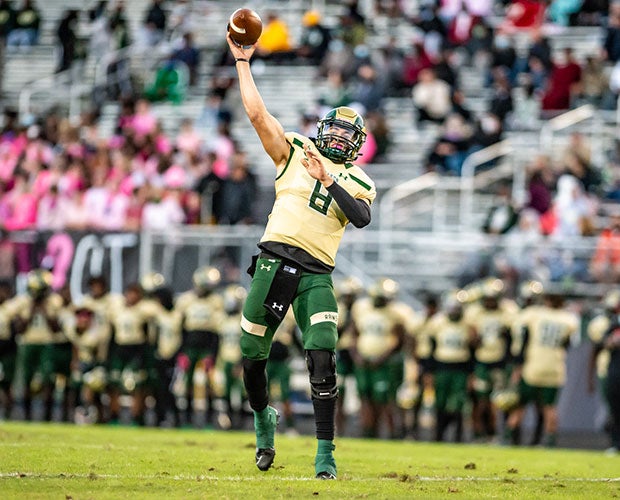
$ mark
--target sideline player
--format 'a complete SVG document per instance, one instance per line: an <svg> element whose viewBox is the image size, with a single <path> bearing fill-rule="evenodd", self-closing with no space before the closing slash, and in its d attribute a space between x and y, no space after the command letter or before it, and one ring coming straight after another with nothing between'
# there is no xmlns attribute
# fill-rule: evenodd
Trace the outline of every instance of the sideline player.
<svg viewBox="0 0 620 500"><path fill-rule="evenodd" d="M337 391L335 355L338 311L331 275L338 247L346 226L350 222L357 227L363 227L370 223L370 206L376 195L374 183L360 168L352 164L366 138L362 117L351 108L341 107L329 111L319 123L316 142L299 134L285 133L280 123L268 112L253 79L249 62L256 47L238 48L227 34L228 45L235 61L244 108L266 152L274 162L276 198L265 232L259 244L262 253L254 260L252 285L243 310L241 347L244 358L244 382L255 418L257 467L264 471L270 468L275 457L274 438L278 412L269 405L265 368L273 335L291 304L301 331L309 375L315 417L317 444L315 470L316 478L333 480L336 476L336 464L333 456L334 420Z"/></svg>

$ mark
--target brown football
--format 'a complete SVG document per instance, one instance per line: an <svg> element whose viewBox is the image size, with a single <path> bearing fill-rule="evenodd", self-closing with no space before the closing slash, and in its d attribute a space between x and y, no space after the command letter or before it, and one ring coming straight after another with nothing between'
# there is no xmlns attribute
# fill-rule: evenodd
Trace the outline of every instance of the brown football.
<svg viewBox="0 0 620 500"><path fill-rule="evenodd" d="M229 20L228 27L228 31L234 42L241 46L250 46L256 43L262 32L262 22L258 14L253 10L246 8L240 8L233 12Z"/></svg>

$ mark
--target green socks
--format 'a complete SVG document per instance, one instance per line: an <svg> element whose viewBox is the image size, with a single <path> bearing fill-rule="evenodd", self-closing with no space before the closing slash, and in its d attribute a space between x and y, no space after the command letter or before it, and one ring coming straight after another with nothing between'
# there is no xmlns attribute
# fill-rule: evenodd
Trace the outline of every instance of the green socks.
<svg viewBox="0 0 620 500"><path fill-rule="evenodd" d="M336 464L332 453L335 449L335 446L331 440L324 440L318 439L317 453L315 460L315 470L316 474L323 472L327 472L335 476L337 475Z"/></svg>
<svg viewBox="0 0 620 500"><path fill-rule="evenodd" d="M256 447L259 449L274 448L274 437L278 419L278 413L273 407L267 406L266 408L258 412L254 411L254 423L256 434Z"/></svg>

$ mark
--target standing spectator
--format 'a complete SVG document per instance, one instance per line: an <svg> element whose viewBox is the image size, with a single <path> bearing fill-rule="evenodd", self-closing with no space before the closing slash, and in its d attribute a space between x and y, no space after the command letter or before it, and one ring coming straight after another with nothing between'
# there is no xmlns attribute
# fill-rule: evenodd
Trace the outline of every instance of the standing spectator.
<svg viewBox="0 0 620 500"><path fill-rule="evenodd" d="M33 0L23 0L22 6L15 12L15 22L13 30L8 34L7 43L9 50L13 50L17 48L27 51L38 42L39 32L41 17L39 11L36 7Z"/></svg>
<svg viewBox="0 0 620 500"><path fill-rule="evenodd" d="M189 32L183 33L182 41L182 45L171 54L171 61L179 61L185 64L189 71L189 86L195 86L198 74L198 67L200 63L200 50L195 46L193 34Z"/></svg>
<svg viewBox="0 0 620 500"><path fill-rule="evenodd" d="M542 110L545 111L555 112L570 109L571 99L575 91L576 86L581 80L582 71L580 65L574 60L572 49L566 46L561 53L557 54L553 62L553 67L548 82L548 86L542 98Z"/></svg>
<svg viewBox="0 0 620 500"><path fill-rule="evenodd" d="M146 12L143 24L144 34L144 41L147 47L151 47L157 45L164 37L166 26L167 16L165 11L162 7L163 0L152 0L152 1Z"/></svg>
<svg viewBox="0 0 620 500"><path fill-rule="evenodd" d="M76 27L78 19L78 11L74 9L70 9L65 12L57 28L56 33L60 47L59 61L56 70L57 73L70 69L76 57L77 43Z"/></svg>
<svg viewBox="0 0 620 500"><path fill-rule="evenodd" d="M616 0L610 4L609 9L608 21L605 38L603 45L603 55L606 60L615 64L620 58L620 2Z"/></svg>
<svg viewBox="0 0 620 500"><path fill-rule="evenodd" d="M246 152L236 151L231 158L231 165L229 177L223 181L221 188L221 198L222 210L220 218L218 222L221 224L250 224L254 221L255 215L253 210L257 192L257 183L255 175L249 169Z"/></svg>
<svg viewBox="0 0 620 500"><path fill-rule="evenodd" d="M381 106L381 102L385 92L385 88L382 81L379 77L376 70L370 63L363 64L358 68L356 77L352 83L350 92L351 102L361 104L365 112L370 111L377 111Z"/></svg>

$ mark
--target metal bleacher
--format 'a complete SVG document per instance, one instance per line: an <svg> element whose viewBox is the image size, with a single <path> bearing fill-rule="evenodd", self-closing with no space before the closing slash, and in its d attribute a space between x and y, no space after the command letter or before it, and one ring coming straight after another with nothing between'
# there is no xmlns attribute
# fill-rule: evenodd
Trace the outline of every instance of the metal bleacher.
<svg viewBox="0 0 620 500"><path fill-rule="evenodd" d="M369 279L374 275L389 275L399 278L405 290L412 293L425 289L441 290L453 284L468 257L503 243L479 234L480 219L493 201L491 186L500 179L511 179L536 153L543 152L554 153L566 143L568 130L557 134L552 152L540 143L540 131L507 132L506 137L512 144L511 162L501 161L493 172L486 172L473 183L472 218L462 219L462 187L457 179L434 179L435 191L414 192L411 203L398 207L398 217L403 223L386 230L381 221L381 202L391 190L420 177L424 169L424 159L437 137L437 131L434 127L419 128L415 121L411 98L407 97L386 97L384 107L392 141L391 149L382 161L364 167L377 184L378 194L372 226L363 231L347 231L337 266L343 274L356 273ZM193 21L197 29L197 42L204 49L198 84L181 104L156 104L154 110L166 131L173 135L183 118L196 118L200 112L213 69L211 62L215 52L223 46L222 32L231 9L228 2L198 1L194 3ZM254 66L255 79L268 108L288 130L296 129L301 112L310 108L319 94L320 84L315 78L315 68L307 66L279 66L267 64ZM65 8L83 8L91 6L76 1L49 0L38 3L44 18L40 44L28 54L7 54L4 105L15 105L21 90L32 81L52 75L55 64L54 30ZM243 145L258 177L261 194L258 210L261 215L259 222L266 218L273 196L273 166L263 150L233 91L229 104L235 107L234 137ZM581 27L555 31L549 35L553 49L571 46L580 60L597 50L603 35L600 27ZM465 65L459 69L461 86L469 108L478 115L486 110L488 93L483 84L484 71L477 67ZM373 19L369 43L371 51L386 42L389 33L405 44L412 39L413 27L405 20ZM279 12L289 24L294 38L298 36L301 15L311 2L293 1L278 1ZM125 1L127 15L135 32L148 5L148 0ZM103 136L111 134L119 106L111 102L104 105L99 127ZM325 19L332 22L342 7L339 2L315 2L325 9ZM587 124L578 124L590 135L597 133L609 137L616 123L603 123L597 132ZM86 61L83 78L87 83L92 77L96 61ZM252 6L258 10L273 6L274 2L255 2ZM583 252L593 244L588 241L574 244ZM525 40L521 37L516 41L519 51L525 48ZM436 224L439 211L445 216L441 225Z"/></svg>

